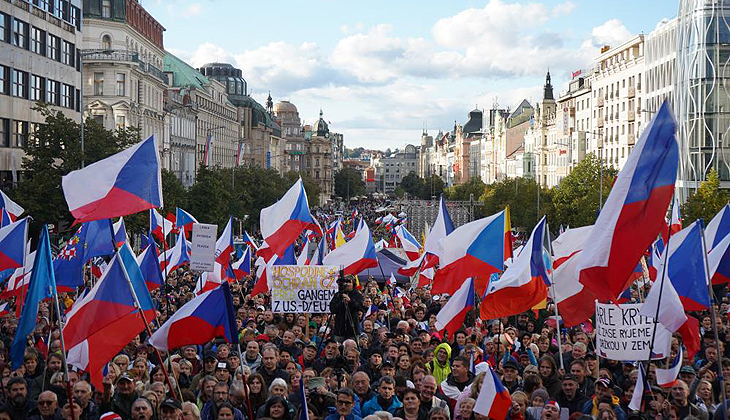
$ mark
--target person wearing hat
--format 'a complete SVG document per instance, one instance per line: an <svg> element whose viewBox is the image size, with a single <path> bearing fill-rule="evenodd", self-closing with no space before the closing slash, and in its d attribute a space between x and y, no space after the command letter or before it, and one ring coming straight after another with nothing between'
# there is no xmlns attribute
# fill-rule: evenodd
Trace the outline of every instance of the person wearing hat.
<svg viewBox="0 0 730 420"><path fill-rule="evenodd" d="M203 377L208 376L214 376L216 367L218 362L215 352L207 351L203 359L203 368L198 374L194 376L191 382L191 389L198 389L199 382Z"/></svg>
<svg viewBox="0 0 730 420"><path fill-rule="evenodd" d="M160 404L160 420L179 420L182 412L182 404L178 400L170 398L165 398Z"/></svg>
<svg viewBox="0 0 730 420"><path fill-rule="evenodd" d="M579 388L578 381L574 375L568 373L563 375L561 379L562 386L561 390L555 398L560 407L568 408L570 414L577 413L582 413L582 410L588 400Z"/></svg>
<svg viewBox="0 0 730 420"><path fill-rule="evenodd" d="M542 412L539 420L558 420L561 418L560 414L561 408L558 402L553 400L551 400L546 402L542 408Z"/></svg>
<svg viewBox="0 0 730 420"><path fill-rule="evenodd" d="M341 342L348 338L356 338L358 331L357 322L359 321L358 312L363 311L363 296L358 290L354 289L353 280L353 276L341 276L337 281L338 287L338 291L332 298L330 302L330 311L334 316L334 326L333 331L335 339L339 342Z"/></svg>
<svg viewBox="0 0 730 420"><path fill-rule="evenodd" d="M223 361L218 362L215 370L214 376L218 381L223 383L230 384L231 378L230 368L227 362Z"/></svg>
<svg viewBox="0 0 730 420"><path fill-rule="evenodd" d="M102 402L100 406L99 412L103 413L112 411L120 415L123 420L132 420L132 405L139 396L135 389L134 379L127 372L123 372L116 380L114 396L111 395L111 381L107 376L103 380L103 389Z"/></svg>
<svg viewBox="0 0 730 420"><path fill-rule="evenodd" d="M317 345L313 340L306 344L301 354L297 359L297 363L303 368L308 367L313 367L316 360L317 354Z"/></svg>
<svg viewBox="0 0 730 420"><path fill-rule="evenodd" d="M503 374L502 381L504 387L507 388L510 393L513 393L518 390L522 388L522 383L519 376L519 365L513 357L509 357L508 361L503 362L502 369Z"/></svg>
<svg viewBox="0 0 730 420"><path fill-rule="evenodd" d="M626 414L620 406L620 399L618 396L614 395L613 384L611 380L607 378L600 378L596 381L595 388L595 394L592 399L588 400L584 405L582 411L585 414L589 414L595 418L599 412L599 403L605 400L610 400L614 411L618 420L623 420L626 418Z"/></svg>

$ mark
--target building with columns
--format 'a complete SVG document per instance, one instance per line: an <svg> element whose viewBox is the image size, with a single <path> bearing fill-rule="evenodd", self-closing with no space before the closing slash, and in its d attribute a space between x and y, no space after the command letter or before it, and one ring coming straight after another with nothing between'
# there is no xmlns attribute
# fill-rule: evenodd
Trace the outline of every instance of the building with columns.
<svg viewBox="0 0 730 420"><path fill-rule="evenodd" d="M92 119L108 130L119 128L138 127L143 139L155 134L162 149L169 149L169 141L165 135L164 93L167 85L163 70L164 61L163 26L149 14L137 0L83 0L83 49L79 54L82 63L83 77L83 111L85 116Z"/></svg>

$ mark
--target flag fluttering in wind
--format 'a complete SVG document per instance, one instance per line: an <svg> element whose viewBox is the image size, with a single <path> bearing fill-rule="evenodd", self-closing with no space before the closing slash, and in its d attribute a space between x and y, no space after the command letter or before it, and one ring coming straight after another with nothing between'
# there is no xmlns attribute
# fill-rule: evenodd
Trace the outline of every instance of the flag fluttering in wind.
<svg viewBox="0 0 730 420"><path fill-rule="evenodd" d="M369 228L366 226L357 232L353 239L336 249L328 253L323 260L323 265L332 265L344 268L344 275L355 275L368 268L377 267L378 263L374 245Z"/></svg>
<svg viewBox="0 0 730 420"><path fill-rule="evenodd" d="M463 327L464 322L466 315L475 305L475 296L474 281L471 277L461 285L461 286L441 310L438 312L435 325L437 330L446 330L451 338L456 332Z"/></svg>
<svg viewBox="0 0 730 420"><path fill-rule="evenodd" d="M316 221L310 213L309 206L301 177L284 195L278 202L260 211L260 229L263 237L275 254L282 256L286 250L304 230L309 229L321 234L321 229Z"/></svg>
<svg viewBox="0 0 730 420"><path fill-rule="evenodd" d="M157 143L154 136L123 151L63 176L62 181L63 192L69 208L77 223L124 216L157 207L163 206L161 168Z"/></svg>
<svg viewBox="0 0 730 420"><path fill-rule="evenodd" d="M445 238L453 232L454 228L453 224L447 209L445 201L442 194L439 203L439 211L435 221L424 244L424 250L428 255L424 269L436 266L444 252L444 247L440 241Z"/></svg>
<svg viewBox="0 0 730 420"><path fill-rule="evenodd" d="M22 207L10 199L4 192L0 190L0 207L6 210L12 217L12 221L16 220L22 215L24 211L23 207Z"/></svg>

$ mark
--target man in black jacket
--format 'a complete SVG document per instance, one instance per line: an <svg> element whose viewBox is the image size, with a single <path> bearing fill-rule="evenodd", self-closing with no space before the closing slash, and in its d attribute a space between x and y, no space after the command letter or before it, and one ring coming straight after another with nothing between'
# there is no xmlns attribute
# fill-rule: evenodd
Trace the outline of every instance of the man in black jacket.
<svg viewBox="0 0 730 420"><path fill-rule="evenodd" d="M25 379L19 376L15 376L10 379L7 384L6 387L9 393L8 399L4 408L9 413L11 420L24 420L28 418L30 411L34 409L36 405L33 401L28 398L28 391Z"/></svg>
<svg viewBox="0 0 730 420"><path fill-rule="evenodd" d="M338 342L342 342L346 339L351 338L355 338L357 334L356 320L358 319L358 312L362 311L363 303L363 298L359 291L354 289L352 276L338 278L338 285L339 289L330 302L330 312L335 315L333 332L335 338Z"/></svg>
<svg viewBox="0 0 730 420"><path fill-rule="evenodd" d="M583 407L588 400L580 389L579 387L578 380L573 374L565 374L562 378L562 389L558 394L556 399L560 407L568 408L570 414L581 412Z"/></svg>
<svg viewBox="0 0 730 420"><path fill-rule="evenodd" d="M260 373L263 378L267 389L275 378L280 378L288 382L289 380L289 376L287 372L278 367L279 356L277 347L271 345L267 345L262 352L262 365L257 369L256 373Z"/></svg>

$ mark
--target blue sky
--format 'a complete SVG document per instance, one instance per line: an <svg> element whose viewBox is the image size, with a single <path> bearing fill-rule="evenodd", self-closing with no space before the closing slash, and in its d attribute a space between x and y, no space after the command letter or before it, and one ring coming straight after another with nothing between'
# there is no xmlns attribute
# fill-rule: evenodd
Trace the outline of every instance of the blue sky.
<svg viewBox="0 0 730 420"><path fill-rule="evenodd" d="M601 45L616 45L634 35L651 32L661 19L676 17L678 2L669 0L519 2L503 0L386 0L281 0L274 2L239 0L142 0L142 4L166 28L164 47L196 67L212 61L227 61L242 69L253 96L263 103L270 90L274 101L292 100L305 122L314 122L321 107L333 130L344 134L346 147L393 148L419 143L422 127L427 126L430 133L451 130L455 120L463 124L472 108L514 107L524 98L533 101L540 97L546 71L549 67L557 93L564 89L572 71L588 68Z"/></svg>

